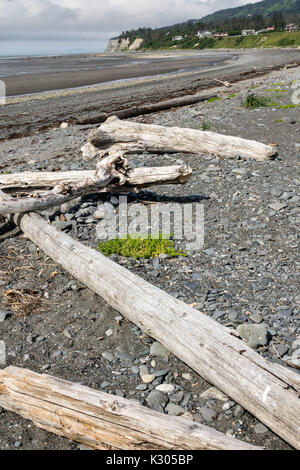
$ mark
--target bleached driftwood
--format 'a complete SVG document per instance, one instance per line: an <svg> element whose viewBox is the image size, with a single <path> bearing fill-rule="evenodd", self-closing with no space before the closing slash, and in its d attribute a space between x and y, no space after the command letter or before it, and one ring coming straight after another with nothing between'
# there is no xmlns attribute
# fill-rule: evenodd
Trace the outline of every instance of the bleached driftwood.
<svg viewBox="0 0 300 470"><path fill-rule="evenodd" d="M110 183L115 182L121 188L127 184L132 182L132 177L128 175L129 164L118 147L108 156L106 151L104 158L97 163L97 169L93 174L86 178L72 182L60 182L50 191L29 197L12 199L5 196L0 199L0 215L5 214L31 212L43 210L59 205L84 194L88 194L92 192L100 191L107 187ZM156 170L147 168L149 170L140 169L134 172L133 179L138 186L148 185L161 180L165 183L170 182L170 176L166 170ZM177 167L171 175L171 180L175 178L177 183L184 183L191 173L191 170L184 166ZM20 175L17 179L20 185L20 179L25 178ZM48 173L48 183L51 178ZM9 180L13 175L4 175L10 177Z"/></svg>
<svg viewBox="0 0 300 470"><path fill-rule="evenodd" d="M52 172L28 172L0 175L0 189L10 193L21 190L30 191L45 188L52 188L61 184L79 183L81 181L90 180L95 177L95 170L84 170L80 171ZM133 190L135 188L141 188L158 184L181 184L186 182L190 176L192 172L190 168L184 165L177 165L175 166L153 167L142 167L128 170L126 174L126 181L122 186L122 188L118 185L110 185L104 188L100 191L109 191L114 188Z"/></svg>
<svg viewBox="0 0 300 470"><path fill-rule="evenodd" d="M119 147L126 153L156 152L157 153L191 153L195 154L208 153L220 156L231 157L239 156L243 158L250 158L263 161L269 159L276 154L276 148L255 141L204 131L186 128L172 127L167 127L155 125L143 124L135 122L123 121L114 116L110 118L97 129L91 131L89 137L89 142L96 147L106 149L115 144L119 144Z"/></svg>
<svg viewBox="0 0 300 470"><path fill-rule="evenodd" d="M269 362L250 348L247 344L236 337L237 334L181 301L176 299L94 250L85 246L51 226L37 214L15 216L15 220L26 236L42 249L45 253L93 291L98 294L112 306L149 335L156 339L209 382L213 384L250 412L276 433L296 448L300 449L300 377L286 368Z"/></svg>
<svg viewBox="0 0 300 470"><path fill-rule="evenodd" d="M222 80L215 79L216 82L219 83L228 88L232 87L231 86L230 82L226 81L222 81Z"/></svg>
<svg viewBox="0 0 300 470"><path fill-rule="evenodd" d="M180 417L172 417L149 409L126 399L91 389L85 386L70 382L47 375L41 375L28 370L14 367L8 367L0 372L0 406L33 421L35 425L48 431L81 443L91 448L108 450L109 449L139 450L154 449L168 450L172 449L205 450L260 450L258 448L226 435L208 427Z"/></svg>

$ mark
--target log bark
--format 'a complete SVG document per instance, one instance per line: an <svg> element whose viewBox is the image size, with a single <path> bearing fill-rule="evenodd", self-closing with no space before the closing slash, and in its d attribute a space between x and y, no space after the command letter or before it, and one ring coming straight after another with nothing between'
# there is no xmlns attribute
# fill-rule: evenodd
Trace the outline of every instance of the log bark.
<svg viewBox="0 0 300 470"><path fill-rule="evenodd" d="M204 94L188 95L181 97L163 101L156 103L144 105L137 106L125 109L111 113L102 113L97 116L84 118L75 120L75 123L81 125L96 124L104 122L111 116L116 116L120 119L126 119L130 118L162 111L168 109L190 105L210 99L216 97L216 93L212 93L208 94L206 93Z"/></svg>
<svg viewBox="0 0 300 470"><path fill-rule="evenodd" d="M164 153L191 153L195 154L210 153L218 156L231 157L239 156L243 158L252 158L260 161L267 160L276 155L276 148L254 141L210 132L178 127L168 127L123 121L114 116L110 118L97 129L91 131L89 137L90 143L99 148L104 149L116 144L126 153L141 153L145 152Z"/></svg>
<svg viewBox="0 0 300 470"><path fill-rule="evenodd" d="M39 246L44 252L112 306L149 335L157 340L207 380L232 398L295 448L300 448L300 402L299 398L300 388L300 376L279 365L270 363L254 351L245 343L236 337L237 334L181 301L172 297L96 251L85 246L49 225L37 214L23 216L15 216L15 220L27 237Z"/></svg>
<svg viewBox="0 0 300 470"><path fill-rule="evenodd" d="M4 190L9 193L13 193L19 191L30 191L48 188L49 189L61 184L64 185L92 179L95 175L95 170L84 170L82 171L52 172L28 172L0 175L0 189ZM184 165L177 165L175 166L153 167L144 167L128 170L126 177L126 181L122 186L109 184L106 188L101 189L101 192L106 192L114 189L125 190L132 190L158 184L181 184L186 182L192 173L191 169Z"/></svg>
<svg viewBox="0 0 300 470"><path fill-rule="evenodd" d="M214 430L208 427L180 417L172 417L149 409L126 399L91 389L85 386L70 382L47 375L41 375L28 370L14 367L8 367L0 372L0 405L5 408L33 421L35 425L56 434L81 443L91 448L100 449L147 450L151 449L168 450L256 450L260 449Z"/></svg>

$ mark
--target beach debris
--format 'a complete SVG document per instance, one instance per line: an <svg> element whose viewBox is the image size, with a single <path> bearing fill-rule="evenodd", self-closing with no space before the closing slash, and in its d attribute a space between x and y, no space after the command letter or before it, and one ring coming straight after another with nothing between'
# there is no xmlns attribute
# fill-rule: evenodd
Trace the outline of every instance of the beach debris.
<svg viewBox="0 0 300 470"><path fill-rule="evenodd" d="M100 149L113 150L116 145L126 154L150 152L159 153L190 153L199 155L205 153L211 154L222 157L237 157L254 159L260 161L269 160L277 154L275 148L253 140L247 140L242 138L187 128L170 127L127 121L121 121L118 117L114 116L109 119L97 129L93 129L89 135L89 142L96 147Z"/></svg>

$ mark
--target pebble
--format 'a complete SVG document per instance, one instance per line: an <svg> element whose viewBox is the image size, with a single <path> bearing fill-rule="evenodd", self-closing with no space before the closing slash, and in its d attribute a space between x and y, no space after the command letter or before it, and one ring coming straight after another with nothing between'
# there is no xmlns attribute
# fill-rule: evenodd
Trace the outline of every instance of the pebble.
<svg viewBox="0 0 300 470"><path fill-rule="evenodd" d="M169 352L162 344L158 342L155 342L151 345L150 350L150 355L156 357L160 357L167 358L169 354Z"/></svg>
<svg viewBox="0 0 300 470"><path fill-rule="evenodd" d="M289 347L287 345L279 343L274 343L269 349L270 353L276 356L278 355L281 357L283 357L289 351Z"/></svg>
<svg viewBox="0 0 300 470"><path fill-rule="evenodd" d="M240 418L244 415L245 411L240 405L237 405L234 410L234 417L239 418Z"/></svg>
<svg viewBox="0 0 300 470"><path fill-rule="evenodd" d="M168 414L172 416L177 416L182 414L186 412L186 410L182 407L173 403L169 403L166 407L165 410L167 413Z"/></svg>
<svg viewBox="0 0 300 470"><path fill-rule="evenodd" d="M155 375L153 374L146 374L142 376L141 377L142 381L146 384L148 384L154 381L152 380L155 380Z"/></svg>
<svg viewBox="0 0 300 470"><path fill-rule="evenodd" d="M205 421L211 421L215 419L216 419L217 415L216 411L212 409L207 406L203 406L201 407L200 407L199 411Z"/></svg>
<svg viewBox="0 0 300 470"><path fill-rule="evenodd" d="M0 310L0 322L6 321L5 320L13 315L13 312L8 310Z"/></svg>
<svg viewBox="0 0 300 470"><path fill-rule="evenodd" d="M201 393L199 397L203 399L216 399L222 401L228 401L228 396L216 388L215 387L211 387L208 389L202 393Z"/></svg>
<svg viewBox="0 0 300 470"><path fill-rule="evenodd" d="M155 389L165 393L172 393L174 390L174 386L171 384L163 384L156 386Z"/></svg>
<svg viewBox="0 0 300 470"><path fill-rule="evenodd" d="M266 434L264 433L268 432L268 428L263 425L262 423L257 423L259 424L256 424L254 428L254 432L257 434Z"/></svg>
<svg viewBox="0 0 300 470"><path fill-rule="evenodd" d="M279 211L282 210L282 209L287 207L287 205L283 203L277 202L269 204L269 207L275 211Z"/></svg>
<svg viewBox="0 0 300 470"><path fill-rule="evenodd" d="M262 322L263 318L261 315L255 312L250 314L250 319L254 322L258 324Z"/></svg>
<svg viewBox="0 0 300 470"><path fill-rule="evenodd" d="M268 345L269 340L268 339L268 333L265 325L261 324L260 325L256 324L251 324L245 323L237 326L236 330L239 336L246 340L249 346L254 349L258 348L260 346L264 346Z"/></svg>
<svg viewBox="0 0 300 470"><path fill-rule="evenodd" d="M158 411L163 412L169 400L166 394L161 392L157 390L152 390L149 394L146 399L147 406L152 409Z"/></svg>
<svg viewBox="0 0 300 470"><path fill-rule="evenodd" d="M190 381L192 377L191 378L191 374L187 373L183 373L182 376L182 378L188 381Z"/></svg>

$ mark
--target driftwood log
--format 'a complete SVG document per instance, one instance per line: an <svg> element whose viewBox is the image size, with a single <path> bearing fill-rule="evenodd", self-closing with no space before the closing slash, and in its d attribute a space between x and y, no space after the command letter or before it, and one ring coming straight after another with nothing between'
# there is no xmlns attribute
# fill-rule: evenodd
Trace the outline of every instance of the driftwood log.
<svg viewBox="0 0 300 470"><path fill-rule="evenodd" d="M133 180L139 187L161 182L169 183L175 180L176 183L184 183L191 174L191 170L185 166L175 167L175 171L170 170L168 166L167 170L147 168L145 172L145 168L134 171L133 178L131 173L128 178L129 165L122 152L117 148L109 155L101 159L97 164L97 170L92 173L88 172L89 177L85 178L87 172L79 172L84 178L66 182L59 175L57 184L50 191L29 197L21 198L12 198L5 196L0 197L0 215L44 210L64 203L77 197L86 194L103 190L110 184L114 182L120 188L130 186ZM26 183L25 176L21 175L15 177L12 175L4 175L4 179L13 180L13 185L21 187ZM29 176L29 181L35 185L34 178L37 183L39 172ZM48 187L49 180L57 180L57 176L48 173L46 181ZM41 180L45 181L45 177L41 176ZM24 180L20 186L20 179ZM66 174L71 176L72 171ZM0 186L3 190L3 184Z"/></svg>
<svg viewBox="0 0 300 470"><path fill-rule="evenodd" d="M239 156L243 158L250 158L262 161L267 160L276 155L276 148L255 141L204 131L186 128L159 126L119 120L115 115L109 119L97 129L93 129L89 135L89 141L95 148L106 149L115 144L119 144L119 148L126 153L139 153L143 152L166 153L190 153L195 154L208 153L213 154L218 156L231 157Z"/></svg>
<svg viewBox="0 0 300 470"><path fill-rule="evenodd" d="M250 348L247 344L236 337L236 333L179 300L174 298L92 249L85 246L47 224L43 218L36 214L15 215L15 221L27 237L42 249L45 253L62 266L76 278L104 299L114 308L120 312L150 336L156 339L209 382L213 384L250 412L295 448L300 449L300 376L281 366L269 362Z"/></svg>
<svg viewBox="0 0 300 470"><path fill-rule="evenodd" d="M95 390L47 375L41 375L28 370L14 367L8 367L0 372L0 406L17 413L24 417L33 421L35 425L48 431L81 443L91 448L107 450L111 449L140 450L152 449L165 450L255 450L261 449L214 430L208 427L180 417L172 417L149 409L129 400Z"/></svg>
<svg viewBox="0 0 300 470"><path fill-rule="evenodd" d="M190 105L207 100L213 98L217 96L214 92L209 94L205 93L204 94L186 95L181 97L175 98L168 100L161 101L157 103L150 103L146 105L142 105L124 109L113 113L102 113L96 116L78 119L77 118L74 122L81 125L94 124L105 122L108 118L112 116L116 116L120 119L126 119L139 116L162 111L168 109Z"/></svg>
<svg viewBox="0 0 300 470"><path fill-rule="evenodd" d="M25 172L0 175L0 188L6 192L10 193L43 189L49 189L61 184L80 183L81 181L90 180L95 177L95 170L83 170L81 171L51 172ZM132 191L136 188L142 188L158 184L181 184L186 182L190 176L192 172L190 168L184 165L178 165L174 166L154 167L142 167L128 170L126 174L126 180L122 186L122 188L117 184L114 185L110 184L105 188L101 189L101 192L111 191L115 189Z"/></svg>

